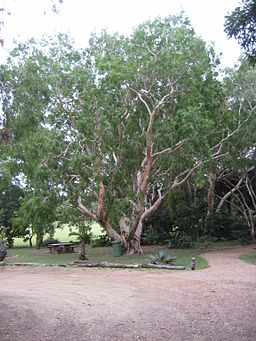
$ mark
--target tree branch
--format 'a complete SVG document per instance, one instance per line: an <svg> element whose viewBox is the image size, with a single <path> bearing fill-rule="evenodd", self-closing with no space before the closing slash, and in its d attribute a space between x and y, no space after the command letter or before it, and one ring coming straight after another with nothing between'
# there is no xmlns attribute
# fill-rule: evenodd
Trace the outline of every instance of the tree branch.
<svg viewBox="0 0 256 341"><path fill-rule="evenodd" d="M241 127L241 126L247 122L256 108L256 106L255 106L253 107L252 107L246 119L239 123L236 129L229 133L224 137L214 146L210 149L213 151L212 157L214 158L218 155L220 154L222 148L225 141L226 141L238 131ZM217 151L215 153L214 151L217 147Z"/></svg>
<svg viewBox="0 0 256 341"><path fill-rule="evenodd" d="M162 189L158 189L158 198L153 205L144 212L141 217L141 222L142 222L152 213L159 207L162 202L164 198L164 195L162 195L161 190Z"/></svg>
<svg viewBox="0 0 256 341"><path fill-rule="evenodd" d="M223 196L216 210L217 214L218 213L225 202L241 185L244 179L244 174L239 180L234 188L232 189Z"/></svg>
<svg viewBox="0 0 256 341"><path fill-rule="evenodd" d="M77 206L78 210L86 216L92 219L97 222L98 222L97 216L92 212L85 207L82 203L81 197L79 196L77 200Z"/></svg>
<svg viewBox="0 0 256 341"><path fill-rule="evenodd" d="M153 157L166 153L174 152L175 151L184 145L187 141L187 139L184 139L182 140L177 143L176 143L174 147L167 148L161 151L155 153L151 156Z"/></svg>
<svg viewBox="0 0 256 341"><path fill-rule="evenodd" d="M177 176L175 178L172 185L171 184L171 189L176 189L176 188L181 186L189 177L194 171L202 165L202 161L199 161L195 166L190 169L188 169L181 173ZM179 180L180 177L184 177L183 176L185 177L181 180Z"/></svg>
<svg viewBox="0 0 256 341"><path fill-rule="evenodd" d="M98 200L98 209L97 213L98 219L103 225L106 219L105 208L105 188L102 181L100 181L98 185L99 189Z"/></svg>
<svg viewBox="0 0 256 341"><path fill-rule="evenodd" d="M255 202L256 196L252 186L251 182L249 178L248 173L246 173L246 179L245 181L246 187L251 198L253 207L254 207L255 210L256 208L256 200Z"/></svg>

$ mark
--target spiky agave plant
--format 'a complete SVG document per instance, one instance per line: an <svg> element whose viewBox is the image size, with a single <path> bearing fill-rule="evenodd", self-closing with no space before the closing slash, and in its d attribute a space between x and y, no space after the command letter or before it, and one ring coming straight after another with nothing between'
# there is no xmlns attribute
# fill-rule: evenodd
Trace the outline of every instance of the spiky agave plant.
<svg viewBox="0 0 256 341"><path fill-rule="evenodd" d="M165 250L161 250L156 253L157 254L151 255L150 255L148 259L149 259L152 264L171 264L175 263L176 257L174 256L169 255L169 253Z"/></svg>

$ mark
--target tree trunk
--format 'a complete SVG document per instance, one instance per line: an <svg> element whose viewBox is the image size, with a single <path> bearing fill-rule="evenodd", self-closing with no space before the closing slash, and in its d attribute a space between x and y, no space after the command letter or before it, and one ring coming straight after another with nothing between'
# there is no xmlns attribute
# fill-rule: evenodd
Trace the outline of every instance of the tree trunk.
<svg viewBox="0 0 256 341"><path fill-rule="evenodd" d="M255 243L256 240L255 235L255 225L253 222L251 225L251 236L254 243Z"/></svg>
<svg viewBox="0 0 256 341"><path fill-rule="evenodd" d="M128 243L127 254L131 255L132 254L143 254L143 251L141 247L141 243L142 227L142 222L140 221L138 225L134 234L128 239Z"/></svg>
<svg viewBox="0 0 256 341"><path fill-rule="evenodd" d="M209 184L207 200L208 206L206 218L206 221L207 225L211 225L213 220L213 213L215 197L214 198L215 192L216 175L214 174L210 174L208 178Z"/></svg>
<svg viewBox="0 0 256 341"><path fill-rule="evenodd" d="M83 260L84 262L84 260L88 260L87 256L86 255L86 245L85 241L82 241L81 246L81 251L80 253L79 260Z"/></svg>
<svg viewBox="0 0 256 341"><path fill-rule="evenodd" d="M39 249L41 248L43 240L43 236L39 233L37 233L36 236L36 248Z"/></svg>

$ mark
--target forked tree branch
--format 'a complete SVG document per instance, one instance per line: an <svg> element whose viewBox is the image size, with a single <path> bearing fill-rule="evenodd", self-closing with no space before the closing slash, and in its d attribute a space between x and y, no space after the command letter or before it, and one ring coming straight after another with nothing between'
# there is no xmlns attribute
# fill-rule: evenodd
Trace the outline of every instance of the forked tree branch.
<svg viewBox="0 0 256 341"><path fill-rule="evenodd" d="M219 212L221 208L225 202L234 192L238 190L239 186L240 187L244 180L244 174L239 180L235 186L221 198L221 200L216 210L216 212Z"/></svg>
<svg viewBox="0 0 256 341"><path fill-rule="evenodd" d="M197 162L192 168L188 169L181 173L177 176L175 178L171 186L171 189L175 189L179 187L184 183L185 183L192 173L198 168L202 165L202 161ZM180 180L178 179L183 178Z"/></svg>
<svg viewBox="0 0 256 341"><path fill-rule="evenodd" d="M86 216L92 219L97 222L98 222L98 218L97 217L93 212L88 209L82 204L82 200L80 196L79 196L77 200L77 207L80 212Z"/></svg>
<svg viewBox="0 0 256 341"><path fill-rule="evenodd" d="M238 132L243 125L248 121L253 113L256 109L256 106L255 106L253 107L252 107L246 119L241 122L239 122L238 126L232 132L228 132L226 136L221 139L216 145L211 148L212 152L213 152L212 156L213 158L218 155L219 155L224 144L227 140L237 132ZM217 149L217 151L213 151L216 149Z"/></svg>
<svg viewBox="0 0 256 341"><path fill-rule="evenodd" d="M162 202L164 198L164 194L163 196L160 189L158 191L158 197L154 204L149 208L142 214L141 219L142 222L147 219L149 215L155 211L160 205Z"/></svg>

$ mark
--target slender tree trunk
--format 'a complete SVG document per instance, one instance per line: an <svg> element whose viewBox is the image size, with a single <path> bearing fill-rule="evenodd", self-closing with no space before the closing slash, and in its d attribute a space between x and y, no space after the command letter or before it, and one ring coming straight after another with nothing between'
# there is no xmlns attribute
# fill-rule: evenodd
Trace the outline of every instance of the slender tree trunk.
<svg viewBox="0 0 256 341"><path fill-rule="evenodd" d="M213 214L215 198L215 190L216 178L217 180L216 174L210 174L208 178L209 184L207 200L208 207L207 211L206 220L207 225L211 225L213 220Z"/></svg>
<svg viewBox="0 0 256 341"><path fill-rule="evenodd" d="M37 233L36 236L36 248L39 249L41 248L43 240L43 237L41 233Z"/></svg>

